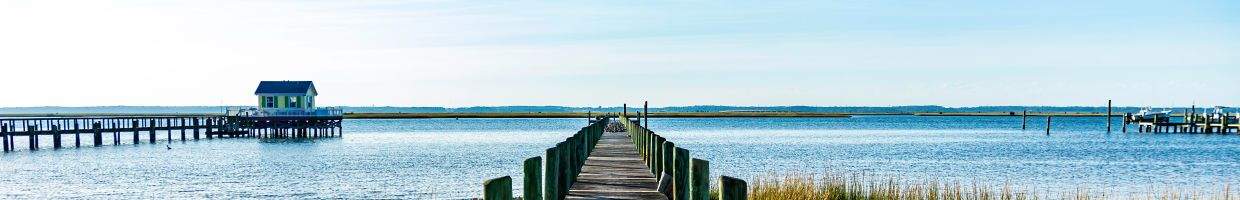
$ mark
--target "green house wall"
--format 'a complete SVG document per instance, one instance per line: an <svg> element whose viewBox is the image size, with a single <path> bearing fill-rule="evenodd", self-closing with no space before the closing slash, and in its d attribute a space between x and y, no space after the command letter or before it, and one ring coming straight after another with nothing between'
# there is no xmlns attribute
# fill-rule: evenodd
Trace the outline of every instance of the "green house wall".
<svg viewBox="0 0 1240 200"><path fill-rule="evenodd" d="M275 108L291 108L288 103L292 97L300 97L299 101L297 101L297 106L301 108L311 108L312 105L308 105L309 101L315 97L307 95L305 96L284 96L276 95L269 97L274 97L275 103ZM270 96L258 96L258 103L257 108L268 108L264 106L267 104L266 97Z"/></svg>

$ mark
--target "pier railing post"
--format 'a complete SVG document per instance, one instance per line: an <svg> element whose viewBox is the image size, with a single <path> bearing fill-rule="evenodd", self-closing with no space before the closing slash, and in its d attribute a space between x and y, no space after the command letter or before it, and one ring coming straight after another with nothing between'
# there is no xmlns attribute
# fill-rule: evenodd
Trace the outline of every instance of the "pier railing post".
<svg viewBox="0 0 1240 200"><path fill-rule="evenodd" d="M559 155L558 148L554 147L546 150L545 154L546 154L544 177L544 200L558 200L560 196L559 191L559 179L558 175L560 170L558 161Z"/></svg>
<svg viewBox="0 0 1240 200"><path fill-rule="evenodd" d="M673 178L673 188L674 200L687 200L689 197L689 173L690 158L689 151L683 148L677 147L675 149L672 174Z"/></svg>
<svg viewBox="0 0 1240 200"><path fill-rule="evenodd" d="M709 170L709 161L698 159L692 159L690 168L691 173L689 194L690 192L690 199L697 200L710 200L709 177L710 179Z"/></svg>
<svg viewBox="0 0 1240 200"><path fill-rule="evenodd" d="M512 177L506 176L489 180L488 180L483 183L484 187L484 191L483 200L512 200L513 198L511 178Z"/></svg>
<svg viewBox="0 0 1240 200"><path fill-rule="evenodd" d="M719 195L719 200L747 200L747 185L745 181L731 177L725 176L721 176L719 184L721 188Z"/></svg>
<svg viewBox="0 0 1240 200"><path fill-rule="evenodd" d="M525 160L523 164L524 169L523 184L523 199L528 200L542 200L542 191L541 193L542 185L542 161L541 157L535 156Z"/></svg>

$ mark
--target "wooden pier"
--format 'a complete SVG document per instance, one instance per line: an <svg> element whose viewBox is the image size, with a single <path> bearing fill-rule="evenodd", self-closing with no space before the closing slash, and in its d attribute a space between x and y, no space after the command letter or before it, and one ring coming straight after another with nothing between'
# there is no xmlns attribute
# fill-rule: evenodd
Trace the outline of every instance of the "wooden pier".
<svg viewBox="0 0 1240 200"><path fill-rule="evenodd" d="M50 118L16 118L0 119L0 145L5 153L21 149L38 150L48 147L55 149L70 147L95 146L151 143L210 139L223 137L230 138L250 137L267 138L292 137L296 138L335 137L340 136L343 131L341 127L342 117L338 116L272 117L206 116L155 116L133 117L82 117Z"/></svg>
<svg viewBox="0 0 1240 200"><path fill-rule="evenodd" d="M603 134L601 140L597 145L595 151L591 153L586 162L576 184L572 186L567 195L566 199L669 199L657 191L658 181L645 164L636 150L631 144L627 134L623 132L608 132Z"/></svg>
<svg viewBox="0 0 1240 200"><path fill-rule="evenodd" d="M1126 131L1129 124L1136 125L1137 132L1160 133L1216 133L1223 134L1240 132L1240 123L1237 123L1237 116L1225 115L1211 117L1198 115L1188 115L1177 117L1157 117L1146 119L1135 117L1129 115L1125 116L1124 129ZM1174 118L1183 118L1179 121L1173 121Z"/></svg>
<svg viewBox="0 0 1240 200"><path fill-rule="evenodd" d="M710 199L710 175L707 161L690 157L689 151L678 146L641 125L641 121L628 119L627 109L617 122L612 122L609 116L588 120L592 123L568 139L547 150L546 157L531 157L524 162L524 191L521 199L546 200L577 199L636 199L705 200ZM491 200L514 200L510 175L484 181L482 199ZM721 175L719 199L729 200L746 199L747 187L743 180Z"/></svg>
<svg viewBox="0 0 1240 200"><path fill-rule="evenodd" d="M19 149L19 145L23 145L25 149L38 150L48 144L54 149L69 147L95 146L150 143L156 143L161 139L168 142L177 141L198 140L203 138L228 137L243 137L244 133L236 131L236 127L229 126L230 122L226 117L218 116L164 116L160 117L92 117L70 118L28 118L0 119L0 142L5 153ZM16 142L23 139L27 142Z"/></svg>

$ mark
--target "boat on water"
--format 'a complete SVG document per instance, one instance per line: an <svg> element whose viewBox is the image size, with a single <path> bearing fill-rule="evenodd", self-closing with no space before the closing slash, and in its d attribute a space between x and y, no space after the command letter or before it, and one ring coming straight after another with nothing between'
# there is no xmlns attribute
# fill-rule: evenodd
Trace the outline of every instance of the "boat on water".
<svg viewBox="0 0 1240 200"><path fill-rule="evenodd" d="M1173 111L1168 109L1166 109L1159 111L1155 111L1150 107L1146 107L1139 111L1138 113L1134 114L1134 117L1145 118L1149 118L1160 117L1158 118L1170 117L1170 116Z"/></svg>

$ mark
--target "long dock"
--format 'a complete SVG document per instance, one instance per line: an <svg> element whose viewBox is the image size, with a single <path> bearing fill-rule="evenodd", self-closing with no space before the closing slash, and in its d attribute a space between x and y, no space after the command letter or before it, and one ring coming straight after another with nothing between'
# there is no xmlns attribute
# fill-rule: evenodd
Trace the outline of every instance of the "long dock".
<svg viewBox="0 0 1240 200"><path fill-rule="evenodd" d="M576 184L574 184L567 195L566 199L669 199L657 191L657 179L643 161L625 132L605 132L595 149L587 159Z"/></svg>
<svg viewBox="0 0 1240 200"><path fill-rule="evenodd" d="M49 146L53 149L72 147L95 146L150 143L197 140L224 137L230 138L245 137L271 138L276 137L328 137L339 136L343 130L340 126L341 118L337 116L331 117L250 117L192 115L188 116L90 117L13 118L0 119L0 145L5 153L20 149L39 150Z"/></svg>
<svg viewBox="0 0 1240 200"><path fill-rule="evenodd" d="M545 157L530 157L523 162L524 190L520 199L545 200L578 199L690 200L703 200L714 199L731 200L746 199L747 187L743 180L720 175L718 196L711 197L709 165L707 161L691 157L688 150L680 147L641 125L646 117L639 117L637 121L628 119L627 105L624 113L619 115L619 122L612 122L611 114L590 120L590 125L583 128L576 134L546 151ZM484 181L482 199L489 200L513 200L517 195L513 193L513 184L510 175Z"/></svg>

